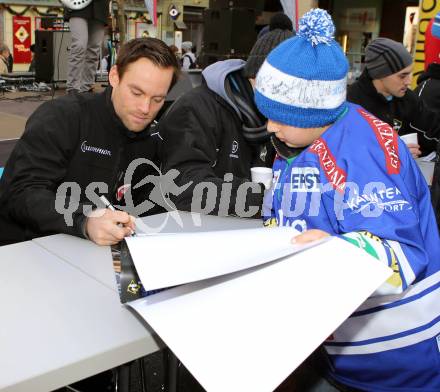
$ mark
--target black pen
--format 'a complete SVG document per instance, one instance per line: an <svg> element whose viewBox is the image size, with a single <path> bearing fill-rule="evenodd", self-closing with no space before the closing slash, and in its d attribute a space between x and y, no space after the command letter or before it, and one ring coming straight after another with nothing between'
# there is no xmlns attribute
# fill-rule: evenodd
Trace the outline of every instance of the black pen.
<svg viewBox="0 0 440 392"><path fill-rule="evenodd" d="M102 195L101 197L100 195L100 200L104 203L105 207L112 211L116 211L115 207L114 207L104 195ZM131 235L131 236L135 236L136 234L134 230ZM120 224L118 224L122 226L124 225Z"/></svg>

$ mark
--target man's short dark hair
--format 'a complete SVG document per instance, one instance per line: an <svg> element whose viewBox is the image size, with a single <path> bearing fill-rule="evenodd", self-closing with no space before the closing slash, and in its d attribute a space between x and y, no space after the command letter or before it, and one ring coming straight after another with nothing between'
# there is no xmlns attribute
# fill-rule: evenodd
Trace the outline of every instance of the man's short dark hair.
<svg viewBox="0 0 440 392"><path fill-rule="evenodd" d="M175 55L167 45L162 41L158 39L149 37L133 39L124 44L119 50L116 63L119 78L122 78L129 64L134 62L141 58L145 58L151 61L155 65L161 68L173 68L174 72L172 82L170 88L175 84L180 74L180 66Z"/></svg>

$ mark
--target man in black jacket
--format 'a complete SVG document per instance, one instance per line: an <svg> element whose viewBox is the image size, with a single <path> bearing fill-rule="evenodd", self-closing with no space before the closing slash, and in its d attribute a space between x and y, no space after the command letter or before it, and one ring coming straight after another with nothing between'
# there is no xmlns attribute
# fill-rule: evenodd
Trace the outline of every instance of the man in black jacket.
<svg viewBox="0 0 440 392"><path fill-rule="evenodd" d="M437 112L429 110L426 106L409 87L411 82L412 62L412 57L402 44L387 38L377 38L366 48L366 67L359 80L348 87L347 100L362 106L374 115L394 128L400 136L411 133L418 133L418 144L407 144L414 157L428 154L432 151L431 146L433 138L437 141L440 135L440 117Z"/></svg>
<svg viewBox="0 0 440 392"><path fill-rule="evenodd" d="M440 111L440 27L437 26L440 19L440 12L438 12L435 17L431 19L426 30L425 41L425 71L417 79L418 84L415 92L424 103L433 110ZM437 223L440 229L440 148L440 144L436 144L436 142L432 140L432 150L437 150L437 155L431 188L431 198L433 207L436 215Z"/></svg>
<svg viewBox="0 0 440 392"><path fill-rule="evenodd" d="M104 195L117 208L147 215L155 211L148 206L142 211L137 211L134 204L147 200L151 187L149 183L136 189L130 189L148 176L157 176L159 163L157 154L161 136L154 129L154 119L164 103L165 96L176 79L179 69L177 59L165 43L155 38L142 38L130 41L121 48L116 65L110 70L109 79L111 87L101 94L80 94L64 97L45 103L36 110L27 122L25 131L8 160L0 184L0 244L14 243L49 234L63 233L84 237L102 245L115 244L134 230L133 217L124 211L94 210L95 206L99 206L99 195Z"/></svg>
<svg viewBox="0 0 440 392"><path fill-rule="evenodd" d="M99 58L100 49L104 36L104 31L108 21L109 15L109 0L94 0L84 8L79 10L65 9L65 19L69 21L69 26L71 34L71 42L68 59L67 88L67 92L86 92L91 90L95 81L95 76Z"/></svg>
<svg viewBox="0 0 440 392"><path fill-rule="evenodd" d="M204 81L202 85L188 92L178 99L161 120L160 130L164 139L162 160L164 172L177 168L179 175L176 179L176 184L187 189L177 197L172 199L178 209L216 215L237 215L243 217L257 217L261 212L264 190L263 184L250 182L250 168L254 166L272 167L274 153L266 128L266 119L258 112L253 101L253 90L251 82L270 51L281 42L294 34L288 30L275 29L259 39L254 46L247 63L237 59L220 61L209 66L202 73Z"/></svg>

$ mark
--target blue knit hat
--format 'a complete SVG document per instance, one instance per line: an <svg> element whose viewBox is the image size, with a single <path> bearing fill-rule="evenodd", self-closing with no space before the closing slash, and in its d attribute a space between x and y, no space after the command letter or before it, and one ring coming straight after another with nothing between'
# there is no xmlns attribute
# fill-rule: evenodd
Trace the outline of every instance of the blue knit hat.
<svg viewBox="0 0 440 392"><path fill-rule="evenodd" d="M329 14L321 9L312 9L301 18L297 35L293 38L284 41L271 52L257 74L255 98L257 106L263 115L269 119L285 124L303 128L319 127L333 123L344 111L346 107L346 78L348 70L348 62L340 46L333 38L335 27Z"/></svg>

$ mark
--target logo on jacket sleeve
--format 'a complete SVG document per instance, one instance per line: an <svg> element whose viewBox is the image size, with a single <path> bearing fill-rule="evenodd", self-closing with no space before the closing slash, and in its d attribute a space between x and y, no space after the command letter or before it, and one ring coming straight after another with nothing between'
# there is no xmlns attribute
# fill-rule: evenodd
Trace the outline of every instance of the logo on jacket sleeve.
<svg viewBox="0 0 440 392"><path fill-rule="evenodd" d="M329 183L339 192L343 193L346 186L346 172L336 164L336 160L329 149L327 145L323 139L319 138L308 148L313 153L317 154L319 158L320 165L324 172Z"/></svg>
<svg viewBox="0 0 440 392"><path fill-rule="evenodd" d="M398 145L397 134L389 124L379 119L367 112L361 109L357 109L363 118L368 122L370 126L373 130L380 145L383 151L385 156L386 166L388 174L398 174L400 171L400 162L398 154Z"/></svg>
<svg viewBox="0 0 440 392"><path fill-rule="evenodd" d="M239 149L239 143L235 140L233 140L231 150L231 154L229 156L232 158L239 158L238 154L237 153Z"/></svg>
<svg viewBox="0 0 440 392"><path fill-rule="evenodd" d="M320 184L319 169L315 167L293 167L291 173L291 190L295 192L320 192Z"/></svg>

